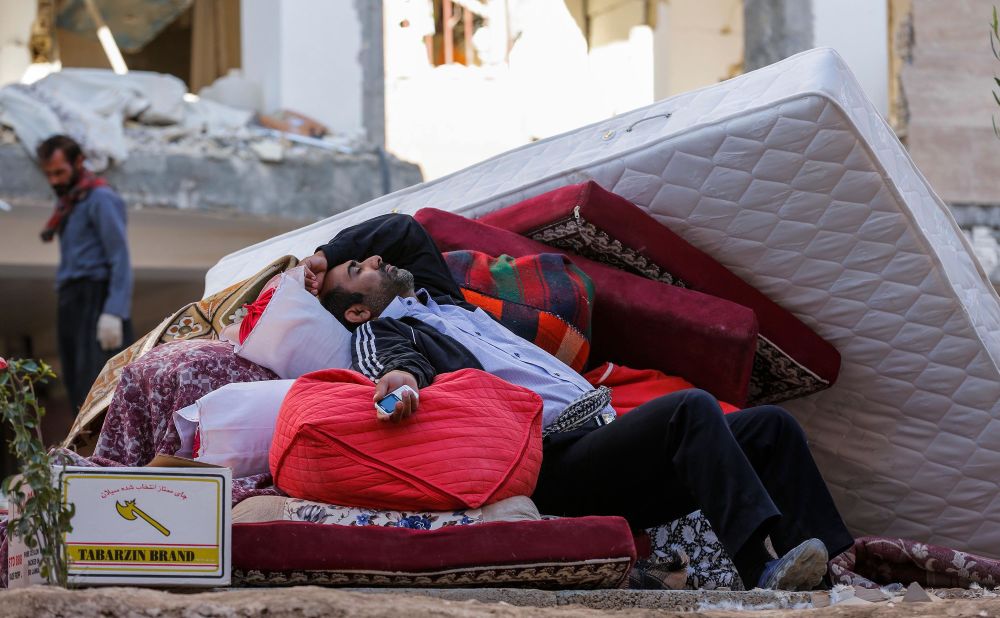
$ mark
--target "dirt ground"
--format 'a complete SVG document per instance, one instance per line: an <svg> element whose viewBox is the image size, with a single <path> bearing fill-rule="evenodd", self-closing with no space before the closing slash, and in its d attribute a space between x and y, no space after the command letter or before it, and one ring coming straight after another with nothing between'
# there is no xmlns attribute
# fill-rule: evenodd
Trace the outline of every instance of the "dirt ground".
<svg viewBox="0 0 1000 618"><path fill-rule="evenodd" d="M493 617L643 616L716 617L748 616L772 618L806 615L817 617L864 618L869 616L888 617L938 617L945 616L1000 617L1000 598L978 599L949 599L936 602L832 606L820 609L676 612L667 610L627 609L616 611L599 611L571 605L551 608L517 607L504 603L482 603L475 601L451 601L422 596L398 594L371 594L313 587L282 589L261 589L183 594L136 588L107 588L70 591L37 587L30 589L0 592L0 616L32 618L43 616L57 616L65 618L90 616L171 618L267 616L276 618L334 616L405 618L437 616L463 618L486 616Z"/></svg>

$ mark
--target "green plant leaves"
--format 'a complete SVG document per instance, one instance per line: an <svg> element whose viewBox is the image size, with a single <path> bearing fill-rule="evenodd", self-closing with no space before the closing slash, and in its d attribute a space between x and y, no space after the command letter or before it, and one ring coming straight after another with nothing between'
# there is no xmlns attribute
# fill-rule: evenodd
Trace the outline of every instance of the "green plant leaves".
<svg viewBox="0 0 1000 618"><path fill-rule="evenodd" d="M36 383L43 383L56 375L44 361L26 360L8 360L8 368L0 374L0 417L14 430L8 444L21 469L21 474L3 479L2 486L19 515L8 522L11 534L21 537L29 548L40 547L42 576L48 581L64 587L68 586L68 569L64 535L71 530L71 519L75 510L72 505L63 504L60 484L62 473L54 474L55 458L48 453L42 441L39 429L45 410L38 403L34 388Z"/></svg>

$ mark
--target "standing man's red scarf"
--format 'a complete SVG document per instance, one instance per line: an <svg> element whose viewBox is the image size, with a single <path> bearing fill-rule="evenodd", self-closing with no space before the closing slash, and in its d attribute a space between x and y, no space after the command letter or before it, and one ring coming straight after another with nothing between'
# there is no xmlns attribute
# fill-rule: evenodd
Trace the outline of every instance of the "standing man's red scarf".
<svg viewBox="0 0 1000 618"><path fill-rule="evenodd" d="M96 176L89 170L83 169L77 182L69 192L60 197L53 213L50 217L41 233L41 237L44 242L50 242L54 237L56 233L61 232L66 220L77 203L87 198L92 190L98 187L106 186L107 182L102 178Z"/></svg>

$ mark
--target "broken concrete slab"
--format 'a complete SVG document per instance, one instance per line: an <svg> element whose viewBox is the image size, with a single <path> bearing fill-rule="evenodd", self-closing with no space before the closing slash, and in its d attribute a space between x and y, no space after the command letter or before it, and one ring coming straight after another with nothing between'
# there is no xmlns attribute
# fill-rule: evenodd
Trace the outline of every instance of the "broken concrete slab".
<svg viewBox="0 0 1000 618"><path fill-rule="evenodd" d="M286 148L281 164L262 162L251 149L214 145L214 140L206 139L193 146L189 144L155 144L133 149L128 160L102 175L120 192L130 209L157 208L204 211L220 214L269 216L310 221L321 219L422 181L420 169L416 165L376 152L339 153L303 146ZM0 198L16 206L36 206L52 209L54 197L37 166L19 143L0 144Z"/></svg>
<svg viewBox="0 0 1000 618"><path fill-rule="evenodd" d="M889 600L890 596L886 594L880 589L864 588L865 587L855 585L854 587L855 597L870 602L883 602Z"/></svg>
<svg viewBox="0 0 1000 618"><path fill-rule="evenodd" d="M258 157L261 161L273 163L280 162L284 159L284 148L282 144L275 140L264 140L251 143L249 147Z"/></svg>
<svg viewBox="0 0 1000 618"><path fill-rule="evenodd" d="M916 582L912 582L908 588L901 601L905 603L926 602L932 602L932 597Z"/></svg>

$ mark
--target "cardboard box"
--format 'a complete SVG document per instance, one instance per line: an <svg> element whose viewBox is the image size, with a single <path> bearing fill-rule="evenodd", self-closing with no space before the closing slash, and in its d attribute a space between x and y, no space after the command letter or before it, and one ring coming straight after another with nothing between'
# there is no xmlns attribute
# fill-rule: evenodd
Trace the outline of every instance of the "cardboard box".
<svg viewBox="0 0 1000 618"><path fill-rule="evenodd" d="M66 537L70 582L78 585L224 586L231 581L231 470L177 458L158 456L148 467L124 468L67 467L62 479L63 499L77 507L72 521L73 529ZM11 537L8 559L9 588L15 588L45 583L40 574L40 553L38 549L29 550L19 538Z"/></svg>

